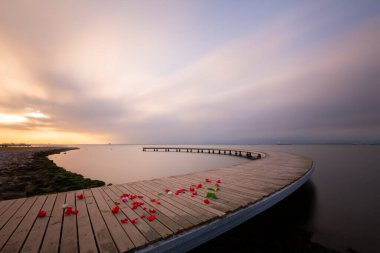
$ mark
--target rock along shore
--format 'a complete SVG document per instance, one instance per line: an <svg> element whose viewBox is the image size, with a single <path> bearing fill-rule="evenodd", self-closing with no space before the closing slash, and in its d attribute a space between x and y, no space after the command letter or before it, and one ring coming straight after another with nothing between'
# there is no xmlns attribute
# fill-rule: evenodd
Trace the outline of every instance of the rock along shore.
<svg viewBox="0 0 380 253"><path fill-rule="evenodd" d="M67 151L77 149L68 147L32 147L28 148L0 148L0 200L19 198L42 194L96 187L106 185L103 181L88 179L79 174L68 171L63 168L59 167L52 161L47 158L48 155L56 154Z"/></svg>

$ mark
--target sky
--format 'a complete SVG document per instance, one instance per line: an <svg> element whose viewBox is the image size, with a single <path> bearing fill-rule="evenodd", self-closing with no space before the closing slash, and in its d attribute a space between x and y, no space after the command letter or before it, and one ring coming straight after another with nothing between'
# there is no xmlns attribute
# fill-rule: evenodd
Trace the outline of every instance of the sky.
<svg viewBox="0 0 380 253"><path fill-rule="evenodd" d="M380 140L380 1L226 1L220 0L158 1L30 0L0 1L0 142L52 143L63 144L89 143L172 144L240 144L279 143L372 142Z"/></svg>

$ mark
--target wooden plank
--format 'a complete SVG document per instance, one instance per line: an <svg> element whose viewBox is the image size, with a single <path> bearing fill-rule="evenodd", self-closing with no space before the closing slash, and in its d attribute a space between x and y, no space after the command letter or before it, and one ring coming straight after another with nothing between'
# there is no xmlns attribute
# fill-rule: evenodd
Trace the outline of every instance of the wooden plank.
<svg viewBox="0 0 380 253"><path fill-rule="evenodd" d="M172 231L172 233L175 233L184 229L183 227L170 218L161 210L161 213L155 218L162 224ZM134 189L130 188L127 187L129 186L125 186L117 185L110 188L117 194L117 193L121 195L121 194L134 191ZM150 202L146 201L143 199L139 200L143 202L145 202L144 206L148 209L154 209L154 207L150 205ZM148 212L146 210L145 213L143 212L138 213L141 214L146 214L147 216Z"/></svg>
<svg viewBox="0 0 380 253"><path fill-rule="evenodd" d="M218 201L212 201L208 206L218 210L222 212L227 213L234 209L234 207L226 204L229 204L224 202ZM178 189L184 188L184 183L180 184L182 182L178 178L174 178L170 177L170 178L155 180L158 181L162 181L163 184L171 184L174 186L173 189L177 188ZM193 198L200 202L202 205L206 195L203 189L197 189L197 191L198 195ZM187 184L189 182L186 182L186 186Z"/></svg>
<svg viewBox="0 0 380 253"><path fill-rule="evenodd" d="M12 207L13 203L17 200L13 199L12 200L8 200L0 201L0 217L11 205Z"/></svg>
<svg viewBox="0 0 380 253"><path fill-rule="evenodd" d="M36 197L27 198L25 202L22 205L12 217L3 227L0 231L0 250L3 248L5 244L11 236L18 226L26 214L34 203L38 197L34 196Z"/></svg>
<svg viewBox="0 0 380 253"><path fill-rule="evenodd" d="M116 202L120 203L119 207L122 211L114 214L114 215L117 220L136 248L140 247L148 243L148 241L140 231L141 230L145 232L149 237L153 241L154 241L160 238L159 234L152 230L149 227L144 220L140 219L137 213L135 213L132 209L119 199L113 200L106 192L106 190L109 194L113 194L107 187L103 187L100 192L108 205L109 209L111 209L116 206L115 203ZM129 222L125 223L121 223L121 220L126 218L131 219L137 218L138 222L135 225Z"/></svg>
<svg viewBox="0 0 380 253"><path fill-rule="evenodd" d="M192 227L200 223L200 221L194 217L182 210L178 208L174 205L166 200L161 200L162 205L158 205L154 208L159 210L163 208L164 206L169 209L173 212L175 213L175 217L177 217L177 221L183 222L181 223L184 224L189 223L188 227ZM144 194L147 198L152 199L159 199L158 195L151 194L150 192L135 184L128 184L132 187L138 191L142 194Z"/></svg>
<svg viewBox="0 0 380 253"><path fill-rule="evenodd" d="M152 207L152 208L157 210L161 213L160 214L156 216L160 219L162 216L161 214L163 214L170 219L169 221L168 219L164 224L168 226L170 226L170 221L171 220L174 221L177 225L178 223L177 228L178 226L177 232L192 227L191 223L185 219L183 219L172 210L167 207L165 207L161 205L157 206ZM136 191L140 195L144 196L145 199L150 199L150 197L146 196L146 195L135 188L130 184L124 184L122 185L117 186L119 187L123 187L128 191L132 193L136 193Z"/></svg>
<svg viewBox="0 0 380 253"><path fill-rule="evenodd" d="M1 229L5 226L9 219L13 218L12 217L22 205L26 200L25 198L21 198L23 199L18 199L6 210L4 212L0 217L0 229Z"/></svg>
<svg viewBox="0 0 380 253"><path fill-rule="evenodd" d="M163 195L159 195L160 191L161 190L157 190L153 189L155 187L152 187L150 182L139 182L135 184L147 190L151 189L150 190L150 192L154 192L154 194L158 199L163 200L177 207L193 217L197 218L196 219L195 222L197 222L196 224L207 221L208 217L198 209L193 209L189 206L187 202L185 202L185 203L178 198L170 198L165 195L161 193Z"/></svg>
<svg viewBox="0 0 380 253"><path fill-rule="evenodd" d="M95 200L92 194L91 190L84 190L84 193L89 215L92 225L96 240L98 247L99 252L105 252L109 253L118 252L118 250L106 225L103 219Z"/></svg>
<svg viewBox="0 0 380 253"><path fill-rule="evenodd" d="M150 222L145 219L141 219L141 221L136 224L137 227L146 238L150 242L158 240L168 236L172 234L172 231L166 227L157 220L156 220ZM121 205L120 206L123 212L127 217L131 217L136 216L141 218L142 214L147 217L151 214L147 210L143 210L143 208L137 208L133 210L127 205L132 205L130 201ZM106 187L104 190L113 201L117 201L122 202L118 196L122 194L113 186ZM118 192L118 195L116 193L114 192ZM143 202L145 201L140 201Z"/></svg>
<svg viewBox="0 0 380 253"><path fill-rule="evenodd" d="M83 253L98 252L97 248L92 227L88 212L85 198L81 199L77 198L76 203L76 207L78 211L77 218L78 236L79 248L79 252ZM78 190L80 191L76 191L76 196L83 194L83 190Z"/></svg>
<svg viewBox="0 0 380 253"><path fill-rule="evenodd" d="M125 232L124 230L119 223L115 216L111 211L111 210L102 196L99 188L95 188L91 189L92 192L99 209L102 216L117 247L120 252L125 252L135 247L131 240Z"/></svg>
<svg viewBox="0 0 380 253"><path fill-rule="evenodd" d="M61 237L60 252L63 253L71 253L78 252L77 226L77 218L75 214L64 214L63 219L63 224L62 228ZM74 210L76 210L75 199L75 192L71 191L73 192L68 192L66 196L66 203Z"/></svg>
<svg viewBox="0 0 380 253"><path fill-rule="evenodd" d="M61 192L63 193L58 193L57 196L53 209L51 213L49 221L40 251L40 252L44 253L57 252L59 251L59 244L62 224L63 216L63 209L62 207L65 202L66 198L66 192Z"/></svg>
<svg viewBox="0 0 380 253"><path fill-rule="evenodd" d="M56 198L57 194L51 194L53 195L48 195L46 200L43 206L42 205L42 210L46 210L46 216L37 218L27 238L21 251L21 252L26 253L31 253L38 252L41 245L49 220Z"/></svg>
<svg viewBox="0 0 380 253"><path fill-rule="evenodd" d="M184 205L190 206L199 210L201 213L207 217L207 220L213 219L219 216L221 216L225 214L224 212L221 212L215 209L211 208L203 203L201 203L192 197L191 198L191 193L188 192L185 197L183 194L176 195L175 197L178 202ZM151 189L160 192L162 192L165 196L166 194L164 190L169 187L167 186L169 185L164 185L159 183L159 182L152 180L151 180L149 185L146 186L149 187L155 187Z"/></svg>
<svg viewBox="0 0 380 253"><path fill-rule="evenodd" d="M224 204L224 205L229 207L226 211L231 211L236 209L249 203L252 199L247 197L247 196L235 191L227 191L230 189L225 187L221 187L221 189L217 194L220 198L213 200L213 203L219 203ZM198 189L199 193L204 197L206 196L207 192L209 192L208 188L213 186L215 185L204 184L202 188ZM174 178L179 181L182 180L186 180L189 182L195 182L194 178L190 177L188 177Z"/></svg>
<svg viewBox="0 0 380 253"><path fill-rule="evenodd" d="M28 211L24 216L21 222L17 228L7 242L2 250L2 251L7 252L19 252L21 249L25 240L28 235L30 230L34 223L37 217L38 212L40 211L47 197L48 196L38 196L37 200L36 200Z"/></svg>

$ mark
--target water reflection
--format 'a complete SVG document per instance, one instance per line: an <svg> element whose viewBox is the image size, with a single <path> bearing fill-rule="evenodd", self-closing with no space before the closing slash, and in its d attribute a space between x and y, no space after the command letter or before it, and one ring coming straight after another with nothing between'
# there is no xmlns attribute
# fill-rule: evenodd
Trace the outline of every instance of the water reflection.
<svg viewBox="0 0 380 253"><path fill-rule="evenodd" d="M208 252L337 252L328 249L316 243L311 242L312 233L308 232L313 220L317 196L315 187L312 181L309 181L287 198L263 213L260 214L241 225L191 251L193 253Z"/></svg>

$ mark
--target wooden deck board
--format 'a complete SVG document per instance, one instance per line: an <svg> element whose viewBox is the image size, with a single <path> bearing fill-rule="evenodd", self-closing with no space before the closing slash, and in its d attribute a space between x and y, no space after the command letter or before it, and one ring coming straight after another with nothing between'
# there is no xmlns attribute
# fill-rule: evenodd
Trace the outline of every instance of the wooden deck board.
<svg viewBox="0 0 380 253"><path fill-rule="evenodd" d="M121 227L119 222L111 211L105 200L101 194L100 189L101 188L94 188L91 190L92 192L95 200L98 206L100 212L102 216L117 247L120 252L124 252L134 248L134 245L122 227Z"/></svg>
<svg viewBox="0 0 380 253"><path fill-rule="evenodd" d="M70 214L64 214L62 231L61 238L60 252L67 253L71 253L78 252L79 248L78 249L77 230L77 219L76 215ZM75 200L75 192L68 192L66 198L66 203L75 210L76 209Z"/></svg>
<svg viewBox="0 0 380 253"><path fill-rule="evenodd" d="M171 217L175 215L174 213L169 210L165 208L163 210L162 208L158 211L160 211L160 215L157 216L157 220L158 220L169 229L171 230L171 232L175 233L184 229L184 227L182 226L173 219ZM118 185L120 186L115 186L115 191L119 189L119 193L127 192L131 192L136 191L132 188L131 188L127 185ZM145 203L144 207L146 208L145 212L146 215L150 215L150 214L147 210L151 209L155 209L154 208L148 199L144 200L144 199L139 200L144 203ZM143 212L140 212L140 215L145 213Z"/></svg>
<svg viewBox="0 0 380 253"><path fill-rule="evenodd" d="M178 246L182 246L183 235L191 234L198 229L216 229L215 224L208 228L208 223L222 221L239 210L244 210L259 203L294 183L311 169L312 163L310 159L296 155L277 152L267 152L261 153L262 159L249 161L235 166L191 173L175 176L76 191L4 201L0 201L0 252L125 252L142 249L149 245L154 252L156 246L164 251L166 243L174 243L179 240ZM219 191L216 191L217 199L211 199L209 204L203 203L209 187L214 187L217 179L222 179ZM78 214L64 214L63 204L66 203L78 210ZM121 201L121 195L126 193L137 194L138 198L125 202ZM192 197L189 188L200 183L204 186L195 190L198 194ZM151 215L150 210L155 210L156 220L148 221L147 217ZM132 209L132 201L138 201L144 203L140 207ZM38 211L42 209L48 213L45 217L37 217ZM116 206L116 201L120 209L118 213L112 213L111 209ZM186 189L185 193L174 194L179 189ZM242 151L245 157L248 152L254 154L254 151ZM129 220L138 218L137 223L133 224ZM166 193L164 189L170 189L173 194ZM76 198L80 194L84 194L84 199ZM211 183L204 182L206 178L212 179ZM179 148L173 148L169 150L179 152ZM120 222L123 219L129 219L127 223ZM186 148L181 148L181 152L186 152ZM219 151L217 149L213 151L217 155ZM209 153L208 149L202 153ZM181 250L173 248L172 251ZM193 241L189 244L195 245Z"/></svg>
<svg viewBox="0 0 380 253"><path fill-rule="evenodd" d="M11 238L8 240L6 244L2 250L5 252L16 252L20 251L22 246L32 227L36 218L37 214L42 207L47 197L45 196L39 196L24 216L21 222L17 228L13 233Z"/></svg>
<svg viewBox="0 0 380 253"><path fill-rule="evenodd" d="M46 200L44 204L41 209L46 211L47 216L42 218L36 219L36 220L23 247L21 251L22 252L27 253L25 252L31 253L38 252L44 236L48 223L50 214L51 214L57 195L58 194L51 194L53 195L48 195ZM37 214L33 214L31 215L35 215Z"/></svg>
<svg viewBox="0 0 380 253"><path fill-rule="evenodd" d="M78 210L77 219L78 234L79 248L79 252L97 252L97 248L95 239L93 235L93 231L91 221L89 216L85 199L77 199L76 204L76 209ZM76 195L78 196L79 195L84 194L83 190L79 190L81 191L76 191Z"/></svg>
<svg viewBox="0 0 380 253"><path fill-rule="evenodd" d="M66 198L66 194L65 192L63 193L58 193L57 196L53 209L51 212L46 214L51 216L50 217L48 225L44 239L40 251L48 253L49 252L58 252L59 250L59 246L62 222L63 218L63 209L62 207L65 202Z"/></svg>
<svg viewBox="0 0 380 253"><path fill-rule="evenodd" d="M36 197L27 198L26 200L21 206L8 221L2 229L1 228L0 235L0 251L4 246L5 244L11 236L25 216L28 212L31 207L34 203L38 197L34 196Z"/></svg>
<svg viewBox="0 0 380 253"><path fill-rule="evenodd" d="M105 252L110 253L118 251L116 246L108 229L103 219L99 209L93 196L91 190L84 190L85 199L88 210L89 215L92 225L99 252Z"/></svg>

